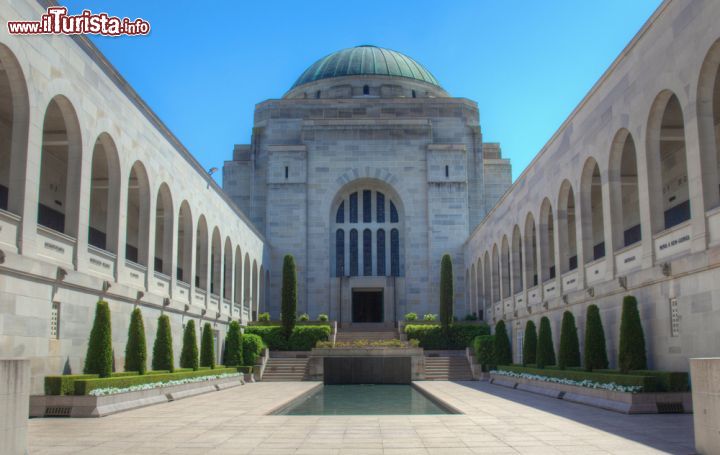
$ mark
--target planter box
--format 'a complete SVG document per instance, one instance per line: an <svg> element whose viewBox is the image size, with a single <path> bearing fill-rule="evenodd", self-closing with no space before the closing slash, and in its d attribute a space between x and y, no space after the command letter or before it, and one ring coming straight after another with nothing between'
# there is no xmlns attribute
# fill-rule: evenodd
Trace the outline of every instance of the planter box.
<svg viewBox="0 0 720 455"><path fill-rule="evenodd" d="M675 412L692 413L692 401L690 392L648 393L634 393L613 391L576 386L523 378L519 378L491 373L490 382L494 384L574 402L628 414L650 414Z"/></svg>
<svg viewBox="0 0 720 455"><path fill-rule="evenodd" d="M82 395L39 395L30 397L30 417L101 417L123 411L171 401L205 393L217 391L244 384L242 376L232 377L165 387L159 387L154 389L100 396Z"/></svg>

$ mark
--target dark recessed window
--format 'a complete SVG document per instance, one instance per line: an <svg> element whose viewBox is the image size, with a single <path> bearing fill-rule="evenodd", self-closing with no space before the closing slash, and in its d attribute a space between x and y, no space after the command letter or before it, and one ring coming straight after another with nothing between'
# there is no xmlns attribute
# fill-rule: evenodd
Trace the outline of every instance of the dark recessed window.
<svg viewBox="0 0 720 455"><path fill-rule="evenodd" d="M363 95L369 95L369 87L368 85L364 85L363 88Z"/></svg>
<svg viewBox="0 0 720 455"><path fill-rule="evenodd" d="M396 208L393 202L391 200L390 205L390 222L393 223L398 223L399 221L398 213Z"/></svg>
<svg viewBox="0 0 720 455"><path fill-rule="evenodd" d="M449 176L449 167L447 164L445 167L445 175L447 179Z"/></svg>
<svg viewBox="0 0 720 455"><path fill-rule="evenodd" d="M288 166L285 166L285 179L288 179L289 174L289 170Z"/></svg>
<svg viewBox="0 0 720 455"><path fill-rule="evenodd" d="M416 91L414 90L412 90L412 98L416 98Z"/></svg>
<svg viewBox="0 0 720 455"><path fill-rule="evenodd" d="M365 229L363 232L363 276L372 276L372 237L370 229Z"/></svg>
<svg viewBox="0 0 720 455"><path fill-rule="evenodd" d="M336 232L336 276L340 277L344 275L344 257L345 259L344 240L345 238L343 229L338 229Z"/></svg>
<svg viewBox="0 0 720 455"><path fill-rule="evenodd" d="M378 192L376 195L376 223L385 223L385 198L383 193Z"/></svg>
<svg viewBox="0 0 720 455"><path fill-rule="evenodd" d="M350 232L350 243L349 247L350 251L350 276L358 276L358 234L357 230L353 229Z"/></svg>
<svg viewBox="0 0 720 455"><path fill-rule="evenodd" d="M350 213L349 218L350 216L349 223L358 223L358 193L356 192L351 194L349 199L350 201Z"/></svg>
<svg viewBox="0 0 720 455"><path fill-rule="evenodd" d="M317 92L316 90L315 97L316 99L320 99L321 95L321 91L319 89Z"/></svg>
<svg viewBox="0 0 720 455"><path fill-rule="evenodd" d="M363 223L371 223L371 200L372 192L369 190L363 190Z"/></svg>
<svg viewBox="0 0 720 455"><path fill-rule="evenodd" d="M391 229L391 276L400 276L399 248L399 231L396 229Z"/></svg>
<svg viewBox="0 0 720 455"><path fill-rule="evenodd" d="M377 276L385 276L386 272L385 263L386 254L385 253L385 230L381 229L377 231L377 237L376 241L377 247Z"/></svg>
<svg viewBox="0 0 720 455"><path fill-rule="evenodd" d="M343 201L338 208L336 215L336 223L344 223L344 201Z"/></svg>

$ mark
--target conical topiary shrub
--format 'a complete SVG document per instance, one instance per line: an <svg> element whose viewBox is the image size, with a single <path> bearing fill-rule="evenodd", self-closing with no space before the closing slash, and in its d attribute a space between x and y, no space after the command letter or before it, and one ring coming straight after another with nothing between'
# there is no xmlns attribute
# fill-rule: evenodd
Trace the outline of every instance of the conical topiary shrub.
<svg viewBox="0 0 720 455"><path fill-rule="evenodd" d="M495 360L498 365L507 365L512 364L512 354L510 342L506 329L504 321L502 320L496 324L495 332L494 351L494 356Z"/></svg>
<svg viewBox="0 0 720 455"><path fill-rule="evenodd" d="M240 324L236 321L231 321L225 341L225 348L223 358L224 366L239 366L243 365L242 337L240 331Z"/></svg>
<svg viewBox="0 0 720 455"><path fill-rule="evenodd" d="M180 368L190 368L193 370L198 370L199 364L198 354L197 339L194 320L189 320L186 325L183 336L183 343L180 360Z"/></svg>
<svg viewBox="0 0 720 455"><path fill-rule="evenodd" d="M172 336L169 317L166 315L161 315L158 319L158 324L156 336L153 348L153 353L152 366L153 370L166 370L172 372L174 371L174 364L173 353Z"/></svg>
<svg viewBox="0 0 720 455"><path fill-rule="evenodd" d="M606 341L598 306L593 304L587 307L585 336L584 351L584 366L587 371L591 371L595 369L607 369L609 365L606 348Z"/></svg>
<svg viewBox="0 0 720 455"><path fill-rule="evenodd" d="M440 304L439 313L440 321L443 333L446 336L449 332L449 327L453 319L453 296L454 292L453 287L453 279L452 260L449 254L444 254L441 260L440 293Z"/></svg>
<svg viewBox="0 0 720 455"><path fill-rule="evenodd" d="M647 363L645 345L644 334L636 300L634 296L626 296L623 300L623 304L620 331L618 362L620 370L625 373L632 370L643 370L647 368Z"/></svg>
<svg viewBox="0 0 720 455"><path fill-rule="evenodd" d="M532 364L536 364L537 342L537 336L536 327L533 321L529 320L526 325L525 334L524 334L522 351L523 353L523 360L522 358L523 365Z"/></svg>
<svg viewBox="0 0 720 455"><path fill-rule="evenodd" d="M577 333L577 329L574 316L570 311L564 311L561 327L560 342L558 357L558 366L562 369L569 367L575 367L580 366L580 362L579 341Z"/></svg>
<svg viewBox="0 0 720 455"><path fill-rule="evenodd" d="M205 323L202 332L201 344L200 363L200 367L209 367L213 370L215 368L214 341L212 330L210 323Z"/></svg>
<svg viewBox="0 0 720 455"><path fill-rule="evenodd" d="M286 340L290 337L296 324L297 312L297 280L295 263L293 255L285 255L283 263L281 314L281 322Z"/></svg>
<svg viewBox="0 0 720 455"><path fill-rule="evenodd" d="M127 371L137 371L140 375L145 374L147 367L147 349L144 329L144 325L140 308L135 308L132 313L128 334L128 339L126 344L124 370Z"/></svg>
<svg viewBox="0 0 720 455"><path fill-rule="evenodd" d="M101 377L110 377L113 366L112 336L111 329L110 311L108 303L102 300L97 302L94 322L91 331L89 339L84 368L84 374L97 374Z"/></svg>
<svg viewBox="0 0 720 455"><path fill-rule="evenodd" d="M554 348L552 338L552 333L549 319L543 315L540 322L536 359L537 368L544 368L545 366L554 365L556 362Z"/></svg>

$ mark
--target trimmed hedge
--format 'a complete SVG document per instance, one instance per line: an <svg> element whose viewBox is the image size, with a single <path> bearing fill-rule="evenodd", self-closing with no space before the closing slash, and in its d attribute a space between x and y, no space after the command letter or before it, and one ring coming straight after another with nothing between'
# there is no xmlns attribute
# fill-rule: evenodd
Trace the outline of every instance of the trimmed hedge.
<svg viewBox="0 0 720 455"><path fill-rule="evenodd" d="M494 354L494 345L495 337L492 335L482 335L475 338L473 342L473 347L476 358L483 372L487 372L490 368L490 367L495 365Z"/></svg>
<svg viewBox="0 0 720 455"><path fill-rule="evenodd" d="M633 370L643 370L647 368L647 364L644 333L638 309L638 303L634 296L625 296L623 301L620 330L620 334L618 358L618 364L621 371L626 372Z"/></svg>
<svg viewBox="0 0 720 455"><path fill-rule="evenodd" d="M584 354L584 365L586 370L590 371L598 369L607 369L609 364L607 355L605 335L598 306L593 304L587 307Z"/></svg>
<svg viewBox="0 0 720 455"><path fill-rule="evenodd" d="M538 338L538 348L536 358L536 363L538 368L543 368L547 366L554 365L556 361L552 337L552 332L549 319L545 316L543 316L540 322L540 326Z"/></svg>
<svg viewBox="0 0 720 455"><path fill-rule="evenodd" d="M226 336L224 353L223 356L223 361L226 366L239 366L244 364L243 359L242 340L240 330L240 324L236 321L231 321L228 332Z"/></svg>
<svg viewBox="0 0 720 455"><path fill-rule="evenodd" d="M675 372L648 370L633 370L628 373L631 375L650 376L656 379L658 391L663 392L686 392L690 390L690 380L689 373L685 372ZM601 370L593 370L597 372L607 374L624 374L618 369L605 369Z"/></svg>
<svg viewBox="0 0 720 455"><path fill-rule="evenodd" d="M123 388L137 385L183 379L234 373L238 372L237 368L222 368L222 369L180 372L161 374L108 378L96 378L75 380L74 391L74 395L86 395L94 389L113 387L114 388Z"/></svg>
<svg viewBox="0 0 720 455"><path fill-rule="evenodd" d="M153 349L152 370L165 370L174 371L173 345L172 340L172 334L169 317L164 314L158 317L158 325Z"/></svg>
<svg viewBox="0 0 720 455"><path fill-rule="evenodd" d="M453 324L449 326L447 336L443 334L441 326L437 324L410 324L405 326L404 330L408 339L417 339L421 348L428 349L464 349L472 346L475 338L484 335L489 335L490 331L488 326L484 324Z"/></svg>
<svg viewBox="0 0 720 455"><path fill-rule="evenodd" d="M242 335L242 343L243 363L249 366L253 366L256 364L257 358L261 355L265 345L261 337L255 334L246 333Z"/></svg>
<svg viewBox="0 0 720 455"><path fill-rule="evenodd" d="M550 377L573 380L577 381L588 380L600 383L608 383L613 382L616 384L626 386L641 386L644 392L654 392L658 391L658 380L653 376L630 374L604 373L598 372L590 372L579 370L563 370L552 368L546 368L540 369L513 365L511 366L500 366L497 370L519 373L526 373Z"/></svg>
<svg viewBox="0 0 720 455"><path fill-rule="evenodd" d="M101 300L97 302L95 316L89 339L83 372L86 374L97 374L101 377L110 377L113 369L113 364L114 358L112 348L111 319L109 306L107 302Z"/></svg>
<svg viewBox="0 0 720 455"><path fill-rule="evenodd" d="M74 384L76 380L83 379L89 379L98 378L98 375L94 374L78 374L76 375L68 375L46 376L44 380L44 391L45 395L72 395L74 392Z"/></svg>
<svg viewBox="0 0 720 455"><path fill-rule="evenodd" d="M529 320L526 325L522 349L522 361L524 365L533 364L536 362L537 346L537 334L536 327L533 321Z"/></svg>
<svg viewBox="0 0 720 455"><path fill-rule="evenodd" d="M200 359L200 365L211 369L215 368L215 357L214 340L211 323L206 322L203 327L201 338Z"/></svg>
<svg viewBox="0 0 720 455"><path fill-rule="evenodd" d="M282 278L281 305L281 322L284 334L287 339L291 337L296 324L297 313L297 279L295 262L293 256L288 254L284 256Z"/></svg>
<svg viewBox="0 0 720 455"><path fill-rule="evenodd" d="M560 344L558 358L558 366L562 369L569 367L578 367L581 365L580 358L579 341L577 333L577 329L574 316L570 311L564 311L561 325Z"/></svg>
<svg viewBox="0 0 720 455"><path fill-rule="evenodd" d="M183 343L181 352L180 363L182 369L198 370L199 362L197 342L197 338L195 328L195 323L192 319L187 322L183 336Z"/></svg>
<svg viewBox="0 0 720 455"><path fill-rule="evenodd" d="M441 261L440 286L440 307L439 311L440 317L440 321L443 332L449 335L450 325L453 320L453 297L454 293L453 288L453 275L452 260L449 254L443 254Z"/></svg>
<svg viewBox="0 0 720 455"><path fill-rule="evenodd" d="M507 332L504 320L500 320L496 325L495 330L494 357L497 364L502 365L512 364L512 353L510 341Z"/></svg>
<svg viewBox="0 0 720 455"><path fill-rule="evenodd" d="M245 334L251 334L260 336L265 344L270 350L291 351L304 351L312 349L318 341L325 341L329 339L331 329L329 325L303 325L296 326L289 340L285 338L282 326L250 326L245 329ZM302 334L294 335L298 331L302 332ZM313 340L310 346L311 340Z"/></svg>
<svg viewBox="0 0 720 455"><path fill-rule="evenodd" d="M135 308L131 315L130 325L128 331L128 338L126 346L124 369L127 371L136 371L141 375L145 373L147 369L147 355L146 342L143 319L140 308Z"/></svg>

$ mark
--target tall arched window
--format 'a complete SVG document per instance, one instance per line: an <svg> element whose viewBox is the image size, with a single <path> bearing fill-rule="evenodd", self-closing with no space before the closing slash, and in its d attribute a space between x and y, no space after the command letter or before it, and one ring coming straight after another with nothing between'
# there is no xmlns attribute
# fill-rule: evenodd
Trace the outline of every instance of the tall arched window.
<svg viewBox="0 0 720 455"><path fill-rule="evenodd" d="M178 223L177 258L177 279L189 284L191 280L192 258L192 246L193 226L192 217L189 205L187 201L183 201L180 207Z"/></svg>
<svg viewBox="0 0 720 455"><path fill-rule="evenodd" d="M512 273L513 293L517 294L523 291L523 279L522 275L523 271L523 261L522 240L519 226L516 225L513 230L512 251L513 256L512 261Z"/></svg>
<svg viewBox="0 0 720 455"><path fill-rule="evenodd" d="M345 237L343 229L337 229L336 234L336 240L335 244L336 252L336 276L340 277L344 276L345 270Z"/></svg>
<svg viewBox="0 0 720 455"><path fill-rule="evenodd" d="M569 180L564 180L561 186L559 198L558 226L561 273L565 273L577 268L577 254L575 200L574 192Z"/></svg>
<svg viewBox="0 0 720 455"><path fill-rule="evenodd" d="M120 175L119 161L114 143L108 134L104 133L97 138L93 151L90 192L90 202L88 236L88 243L94 247L115 253L117 249L117 233L118 227Z"/></svg>
<svg viewBox="0 0 720 455"><path fill-rule="evenodd" d="M400 272L399 233L398 229L391 229L391 276L400 276Z"/></svg>
<svg viewBox="0 0 720 455"><path fill-rule="evenodd" d="M363 229L363 276L372 276L372 234L370 229Z"/></svg>
<svg viewBox="0 0 720 455"><path fill-rule="evenodd" d="M635 147L633 139L628 130L621 130L616 135L610 157L609 176L609 184L611 207L611 217L614 225L622 229L613 229L613 235L614 249L617 250L641 241L641 232L637 164Z"/></svg>
<svg viewBox="0 0 720 455"><path fill-rule="evenodd" d="M160 187L157 195L156 212L155 246L154 259L154 270L167 276L172 275L172 250L174 226L173 225L173 210L172 197L168 185L164 182Z"/></svg>
<svg viewBox="0 0 720 455"><path fill-rule="evenodd" d="M140 161L136 161L131 170L129 178L128 187L126 230L126 259L133 262L146 266L148 265L149 253L148 249L150 213L150 195L148 177L144 166Z"/></svg>
<svg viewBox="0 0 720 455"><path fill-rule="evenodd" d="M589 158L585 165L581 179L582 211L583 252L586 263L604 257L605 253L604 226L601 176L597 162L593 159Z"/></svg>
<svg viewBox="0 0 720 455"><path fill-rule="evenodd" d="M376 247L377 255L377 276L385 276L386 272L386 267L385 260L386 262L385 239L385 229L379 229L376 235L377 249Z"/></svg>
<svg viewBox="0 0 720 455"><path fill-rule="evenodd" d="M555 278L556 274L555 265L554 228L554 222L553 218L552 207L547 197L542 204L540 214L540 246L542 270L542 282Z"/></svg>
<svg viewBox="0 0 720 455"><path fill-rule="evenodd" d="M350 246L349 250L350 254L350 276L358 276L358 233L356 229L352 229L350 232Z"/></svg>

